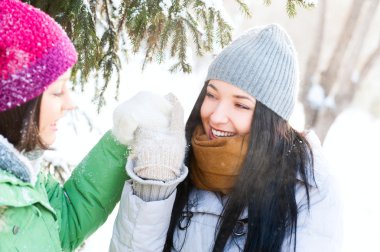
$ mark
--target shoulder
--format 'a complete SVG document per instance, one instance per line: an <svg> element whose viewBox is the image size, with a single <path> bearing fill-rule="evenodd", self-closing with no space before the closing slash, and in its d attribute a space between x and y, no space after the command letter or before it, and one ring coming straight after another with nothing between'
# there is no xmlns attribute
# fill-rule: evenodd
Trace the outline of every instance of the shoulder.
<svg viewBox="0 0 380 252"><path fill-rule="evenodd" d="M328 206L336 205L340 200L340 192L339 187L334 177L330 171L330 164L327 159L325 155L320 141L314 131L309 131L304 135L309 144L311 148L313 156L313 164L309 180L311 184L309 188L310 204L311 208L315 204L317 204L323 201L323 205L328 208ZM296 191L298 202L306 202L306 191L304 186L298 186Z"/></svg>
<svg viewBox="0 0 380 252"><path fill-rule="evenodd" d="M315 184L309 187L310 208L308 208L305 186L298 186L296 192L296 197L299 209L297 228L297 251L340 251L342 235L342 206L339 187L335 179L331 174L328 160L324 157L323 149L318 138L314 132L308 132L305 136L311 147L313 152L314 164L314 176Z"/></svg>
<svg viewBox="0 0 380 252"><path fill-rule="evenodd" d="M313 169L312 169L314 177L315 182L314 186L321 189L327 186L331 183L332 177L330 173L330 165L324 153L324 151L320 141L318 137L314 131L310 130L305 133L305 137L311 147L313 160Z"/></svg>
<svg viewBox="0 0 380 252"><path fill-rule="evenodd" d="M25 157L4 137L0 134L0 170L3 171L2 176L2 180L6 179L10 179L14 182L13 180L16 179L20 181L33 184L36 182L38 173L33 167L29 160Z"/></svg>

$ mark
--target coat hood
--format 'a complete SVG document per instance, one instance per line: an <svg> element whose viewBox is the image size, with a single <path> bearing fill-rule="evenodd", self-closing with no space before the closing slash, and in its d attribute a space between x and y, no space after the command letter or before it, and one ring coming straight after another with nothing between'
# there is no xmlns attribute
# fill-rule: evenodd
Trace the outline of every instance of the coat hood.
<svg viewBox="0 0 380 252"><path fill-rule="evenodd" d="M20 180L28 183L35 184L39 170L38 167L34 167L28 159L24 156L10 143L9 143L7 139L0 135L0 170L6 171L14 176Z"/></svg>

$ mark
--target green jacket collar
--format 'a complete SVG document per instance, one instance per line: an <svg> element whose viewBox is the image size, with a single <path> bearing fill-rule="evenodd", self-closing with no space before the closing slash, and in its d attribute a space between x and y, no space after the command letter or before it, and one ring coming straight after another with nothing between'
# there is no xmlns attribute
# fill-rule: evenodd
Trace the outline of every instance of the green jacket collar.
<svg viewBox="0 0 380 252"><path fill-rule="evenodd" d="M0 206L6 206L21 207L35 204L36 203L40 203L49 210L55 213L49 203L44 186L45 177L41 173L39 176L39 167L33 167L30 161L17 150L15 149L13 145L8 142L7 139L0 135Z"/></svg>
<svg viewBox="0 0 380 252"><path fill-rule="evenodd" d="M13 145L9 143L7 139L0 135L0 169L9 173L13 175L18 179L24 182L35 184L39 171L39 167L33 167L30 161L17 150Z"/></svg>

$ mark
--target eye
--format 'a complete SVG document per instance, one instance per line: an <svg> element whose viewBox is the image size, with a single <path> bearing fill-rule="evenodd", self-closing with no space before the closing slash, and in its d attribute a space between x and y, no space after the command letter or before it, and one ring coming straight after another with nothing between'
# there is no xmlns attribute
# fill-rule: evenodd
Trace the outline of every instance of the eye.
<svg viewBox="0 0 380 252"><path fill-rule="evenodd" d="M251 110L251 108L246 105L238 103L234 105L236 106L236 107L240 109Z"/></svg>
<svg viewBox="0 0 380 252"><path fill-rule="evenodd" d="M59 97L63 96L64 94L64 92L62 91L57 92L53 93L54 96Z"/></svg>
<svg viewBox="0 0 380 252"><path fill-rule="evenodd" d="M212 93L208 92L206 93L206 97L211 98L215 98L215 97Z"/></svg>

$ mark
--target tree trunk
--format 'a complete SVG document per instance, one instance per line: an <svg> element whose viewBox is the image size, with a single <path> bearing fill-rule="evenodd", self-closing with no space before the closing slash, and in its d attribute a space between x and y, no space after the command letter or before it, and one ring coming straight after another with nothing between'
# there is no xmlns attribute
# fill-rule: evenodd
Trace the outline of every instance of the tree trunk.
<svg viewBox="0 0 380 252"><path fill-rule="evenodd" d="M380 56L380 40L377 47L374 51L373 51L367 59L365 63L364 63L359 75L359 78L358 83L362 83L374 65L375 65L376 61Z"/></svg>
<svg viewBox="0 0 380 252"><path fill-rule="evenodd" d="M344 67L342 69L340 81L336 82L330 92L329 96L334 97L338 94L340 94L342 90L347 90L349 95L347 100L351 101L353 97L354 93L352 92L357 88L353 86L362 85L353 79L353 73L358 70L358 64L365 40L367 36L370 26L375 16L377 8L379 4L380 0L371 0L366 7L364 14L362 15L363 19L362 23L357 27L357 32L355 32L355 36L354 45L352 49L350 54L345 61Z"/></svg>
<svg viewBox="0 0 380 252"><path fill-rule="evenodd" d="M361 12L363 6L366 0L353 0L349 14L344 25L338 42L335 47L335 49L331 58L325 71L322 72L321 77L321 84L326 92L326 93L330 93L330 90L336 81L339 73L339 70L342 65L342 61L355 31Z"/></svg>
<svg viewBox="0 0 380 252"><path fill-rule="evenodd" d="M357 80L353 80L353 73L355 72L359 60L366 36L368 32L368 28L373 20L380 0L371 0L362 16L363 20L362 24L356 29L355 36L354 45L349 56L345 59L344 66L342 70L340 78L335 81L330 90L327 100L329 101L333 101L332 106L324 107L319 111L317 121L314 128L319 135L322 141L323 141L327 134L328 130L336 118L351 102L357 90L362 83L357 83Z"/></svg>
<svg viewBox="0 0 380 252"><path fill-rule="evenodd" d="M311 53L308 60L303 77L301 88L301 102L303 103L304 107L305 120L306 124L305 127L308 128L315 123L317 112L317 108L311 104L308 99L308 95L313 84L319 66L320 58L322 50L322 46L324 35L326 15L326 0L321 0L318 5L319 11L319 22L317 31L315 34L314 44L312 48Z"/></svg>

